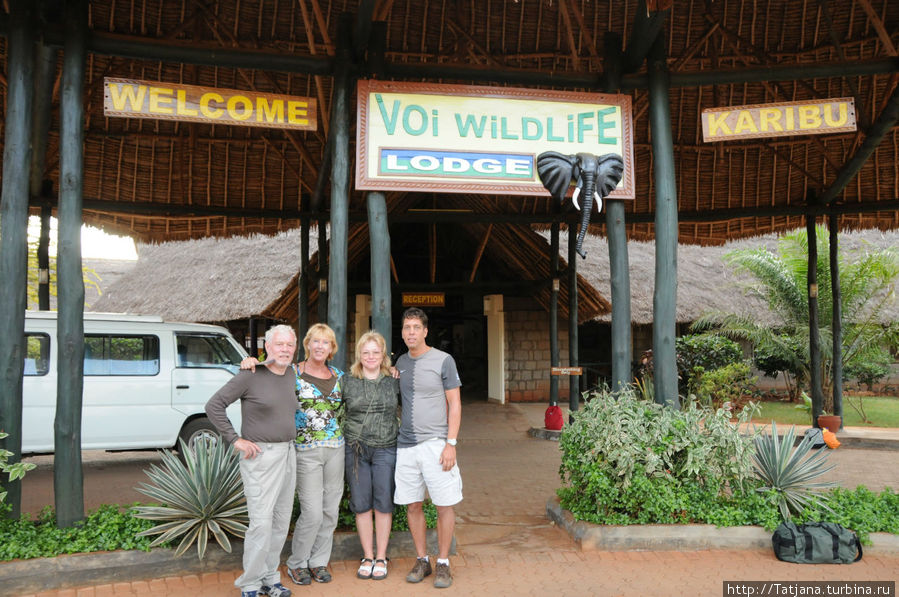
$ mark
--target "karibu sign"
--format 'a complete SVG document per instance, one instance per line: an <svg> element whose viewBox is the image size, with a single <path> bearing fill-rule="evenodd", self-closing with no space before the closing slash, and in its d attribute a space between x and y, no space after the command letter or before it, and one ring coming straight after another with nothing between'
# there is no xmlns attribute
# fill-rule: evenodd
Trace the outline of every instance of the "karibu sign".
<svg viewBox="0 0 899 597"><path fill-rule="evenodd" d="M363 80L358 83L356 188L363 190L401 190L459 192L482 192L500 194L549 195L537 175L536 156L545 151L573 154L584 152L600 155L614 153L621 155L626 166L622 180L611 196L618 198L634 198L632 113L630 96L526 89Z"/></svg>
<svg viewBox="0 0 899 597"><path fill-rule="evenodd" d="M702 111L703 140L707 142L733 139L817 134L856 131L854 100L850 98L831 99L789 102L707 109Z"/></svg>
<svg viewBox="0 0 899 597"><path fill-rule="evenodd" d="M116 78L104 78L104 114L108 116L159 119L259 127L306 130L316 130L316 99L258 92Z"/></svg>

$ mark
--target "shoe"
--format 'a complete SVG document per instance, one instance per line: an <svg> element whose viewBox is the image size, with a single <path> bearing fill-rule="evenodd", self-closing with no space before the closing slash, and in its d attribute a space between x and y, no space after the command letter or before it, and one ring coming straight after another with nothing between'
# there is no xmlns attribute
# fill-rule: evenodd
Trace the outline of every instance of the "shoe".
<svg viewBox="0 0 899 597"><path fill-rule="evenodd" d="M241 597L256 597L258 596L258 592L254 590L250 590L252 591L241 591Z"/></svg>
<svg viewBox="0 0 899 597"><path fill-rule="evenodd" d="M407 576L405 581L412 583L420 583L424 578L432 573L432 568L428 559L418 558L414 566Z"/></svg>
<svg viewBox="0 0 899 597"><path fill-rule="evenodd" d="M368 558L363 558L359 561L361 562L356 574L357 578L362 579L368 579L372 578L372 572L374 563L372 559Z"/></svg>
<svg viewBox="0 0 899 597"><path fill-rule="evenodd" d="M261 596L267 595L271 597L291 597L292 592L282 584L279 582L269 586L263 585L257 593Z"/></svg>
<svg viewBox="0 0 899 597"><path fill-rule="evenodd" d="M317 582L322 583L326 583L331 582L332 578L326 566L318 566L310 569L311 577Z"/></svg>
<svg viewBox="0 0 899 597"><path fill-rule="evenodd" d="M312 577L308 568L299 568L293 569L287 566L287 574L291 581L298 585L310 585L312 581Z"/></svg>
<svg viewBox="0 0 899 597"><path fill-rule="evenodd" d="M449 565L437 562L436 567L436 573L434 583L434 588L447 588L452 585L453 579Z"/></svg>
<svg viewBox="0 0 899 597"><path fill-rule="evenodd" d="M374 580L382 580L386 578L388 574L387 565L387 559L376 559L373 566L371 578Z"/></svg>

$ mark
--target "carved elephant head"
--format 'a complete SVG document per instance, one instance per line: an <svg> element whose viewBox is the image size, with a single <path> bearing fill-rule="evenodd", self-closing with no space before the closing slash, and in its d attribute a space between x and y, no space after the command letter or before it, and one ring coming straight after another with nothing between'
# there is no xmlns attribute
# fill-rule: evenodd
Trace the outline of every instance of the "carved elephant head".
<svg viewBox="0 0 899 597"><path fill-rule="evenodd" d="M540 178L545 187L556 200L563 201L572 180L577 184L571 201L582 213L576 248L578 254L584 259L587 254L581 249L590 220L594 197L600 210L601 200L614 190L622 178L624 166L622 157L617 154L606 154L599 156L587 153L579 153L575 155L566 155L556 152L548 151L540 154L537 159L537 167ZM582 192L584 196L584 206L582 210L576 199Z"/></svg>

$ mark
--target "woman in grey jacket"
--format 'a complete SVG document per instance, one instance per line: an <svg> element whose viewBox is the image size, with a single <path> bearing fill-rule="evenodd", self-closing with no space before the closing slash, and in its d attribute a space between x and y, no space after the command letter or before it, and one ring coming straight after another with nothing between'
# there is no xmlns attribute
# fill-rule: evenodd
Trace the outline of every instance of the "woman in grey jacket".
<svg viewBox="0 0 899 597"><path fill-rule="evenodd" d="M387 546L392 522L396 444L398 429L398 380L391 376L390 359L383 336L371 330L362 335L355 348L355 361L348 375L343 378L343 395L345 407L345 418L342 426L345 439L345 474L350 494L350 508L354 512L363 555L357 574L359 578L381 580L387 577ZM373 537L376 533L377 548L375 553Z"/></svg>

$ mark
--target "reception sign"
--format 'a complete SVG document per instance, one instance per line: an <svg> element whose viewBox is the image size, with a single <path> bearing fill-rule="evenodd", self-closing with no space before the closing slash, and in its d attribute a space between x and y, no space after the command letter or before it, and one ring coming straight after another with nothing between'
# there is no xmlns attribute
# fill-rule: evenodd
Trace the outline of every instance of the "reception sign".
<svg viewBox="0 0 899 597"><path fill-rule="evenodd" d="M856 131L856 125L854 101L851 97L831 99L788 102L707 109L702 111L703 140L706 142L736 139L834 133L839 132Z"/></svg>
<svg viewBox="0 0 899 597"><path fill-rule="evenodd" d="M537 175L536 158L541 152L554 151L567 155L583 152L599 155L616 153L623 157L625 169L622 181L610 196L620 198L634 198L632 123L630 96L524 89L420 83L386 82L366 80L358 84L356 189L365 190L402 190L531 195L549 195Z"/></svg>
<svg viewBox="0 0 899 597"><path fill-rule="evenodd" d="M116 78L104 78L104 114L108 116L159 119L259 127L304 130L316 130L316 99L258 92Z"/></svg>

